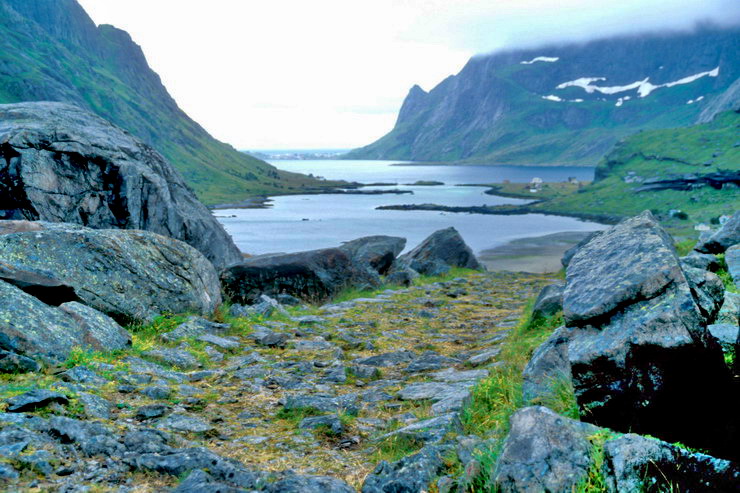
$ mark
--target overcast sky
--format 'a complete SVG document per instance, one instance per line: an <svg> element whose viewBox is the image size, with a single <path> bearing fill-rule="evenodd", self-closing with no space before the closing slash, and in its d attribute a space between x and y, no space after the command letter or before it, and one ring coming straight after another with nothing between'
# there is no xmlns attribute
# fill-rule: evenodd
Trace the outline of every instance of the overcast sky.
<svg viewBox="0 0 740 493"><path fill-rule="evenodd" d="M79 0L97 24L108 23L128 31L143 48L151 66L156 70L179 105L216 137L242 149L290 149L349 148L368 144L390 130L407 90L416 82L428 91L448 75L457 73L472 55L494 51L509 46L533 45L548 41L580 39L635 30L663 28L688 28L701 19L735 23L740 21L740 0L621 0L617 2L579 0Z"/></svg>

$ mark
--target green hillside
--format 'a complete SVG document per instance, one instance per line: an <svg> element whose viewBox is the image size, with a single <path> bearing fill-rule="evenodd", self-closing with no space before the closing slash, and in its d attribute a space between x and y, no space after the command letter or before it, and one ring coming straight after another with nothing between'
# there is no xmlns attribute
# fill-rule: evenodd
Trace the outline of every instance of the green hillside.
<svg viewBox="0 0 740 493"><path fill-rule="evenodd" d="M740 209L740 152L740 111L730 111L719 114L712 122L688 127L647 131L636 134L620 142L602 161L597 169L597 179L591 184L573 193L561 195L532 206L531 211L545 210L552 212L630 216L647 209L654 211L674 231L690 231L696 223L709 223L722 214L730 214ZM680 179L686 175L708 176L713 175L735 176L735 184L729 183L717 188L705 185L686 190L659 190L637 191L653 180ZM680 210L688 216L670 217L670 210Z"/></svg>
<svg viewBox="0 0 740 493"><path fill-rule="evenodd" d="M0 103L47 100L70 102L89 109L143 139L165 155L183 175L186 181L203 201L210 204L240 200L249 195L296 191L327 185L304 176L280 171L265 162L246 155L215 139L181 110L162 84L158 75L151 70L140 47L133 42L127 33L108 25L96 26L75 0L3 0L0 4Z"/></svg>

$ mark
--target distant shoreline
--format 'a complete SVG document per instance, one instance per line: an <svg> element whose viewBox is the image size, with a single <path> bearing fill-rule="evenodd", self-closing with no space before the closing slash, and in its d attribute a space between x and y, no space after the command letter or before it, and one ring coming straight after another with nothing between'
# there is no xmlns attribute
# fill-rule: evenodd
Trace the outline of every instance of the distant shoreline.
<svg viewBox="0 0 740 493"><path fill-rule="evenodd" d="M565 252L591 233L589 232L562 232L540 236L516 239L500 246L484 250L477 256L480 262L484 264L488 270L494 272L507 271L511 272L550 273L558 272L562 267L560 260Z"/></svg>

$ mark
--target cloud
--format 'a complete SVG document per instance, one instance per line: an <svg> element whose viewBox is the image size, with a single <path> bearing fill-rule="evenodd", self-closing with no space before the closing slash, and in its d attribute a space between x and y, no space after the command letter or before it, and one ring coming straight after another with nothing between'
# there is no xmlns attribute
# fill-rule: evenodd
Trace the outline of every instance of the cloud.
<svg viewBox="0 0 740 493"><path fill-rule="evenodd" d="M668 28L688 28L698 20L708 18L720 22L740 22L740 0L621 0L617 3L588 0L282 0L261 1L241 0L79 0L97 23L111 23L130 32L181 107L218 138L241 148L353 147L367 144L390 130L409 87L417 83L427 90L461 69L471 56L510 46L529 46L551 41L576 40L609 34Z"/></svg>

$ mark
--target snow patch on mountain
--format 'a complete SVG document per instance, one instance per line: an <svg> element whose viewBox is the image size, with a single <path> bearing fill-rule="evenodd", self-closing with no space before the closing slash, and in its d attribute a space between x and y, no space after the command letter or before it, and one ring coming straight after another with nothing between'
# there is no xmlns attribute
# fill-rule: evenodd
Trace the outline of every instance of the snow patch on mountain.
<svg viewBox="0 0 740 493"><path fill-rule="evenodd" d="M639 97L642 98L646 97L656 90L662 88L669 88L678 85L688 84L704 77L717 77L719 74L719 66L711 71L702 72L674 81L657 85L650 83L649 77L626 85L618 86L601 86L594 84L595 82L606 81L607 79L603 77L585 77L559 84L555 89L564 89L568 87L580 87L590 94L597 92L604 94L611 95L636 89ZM621 107L621 104L616 105Z"/></svg>
<svg viewBox="0 0 740 493"><path fill-rule="evenodd" d="M519 63L526 65L535 64L533 63L540 62L546 62L551 63L559 61L559 57L553 57L539 56L527 61L522 61Z"/></svg>
<svg viewBox="0 0 740 493"><path fill-rule="evenodd" d="M686 104L693 104L701 101L705 98L704 97L703 95L695 99L688 100Z"/></svg>

